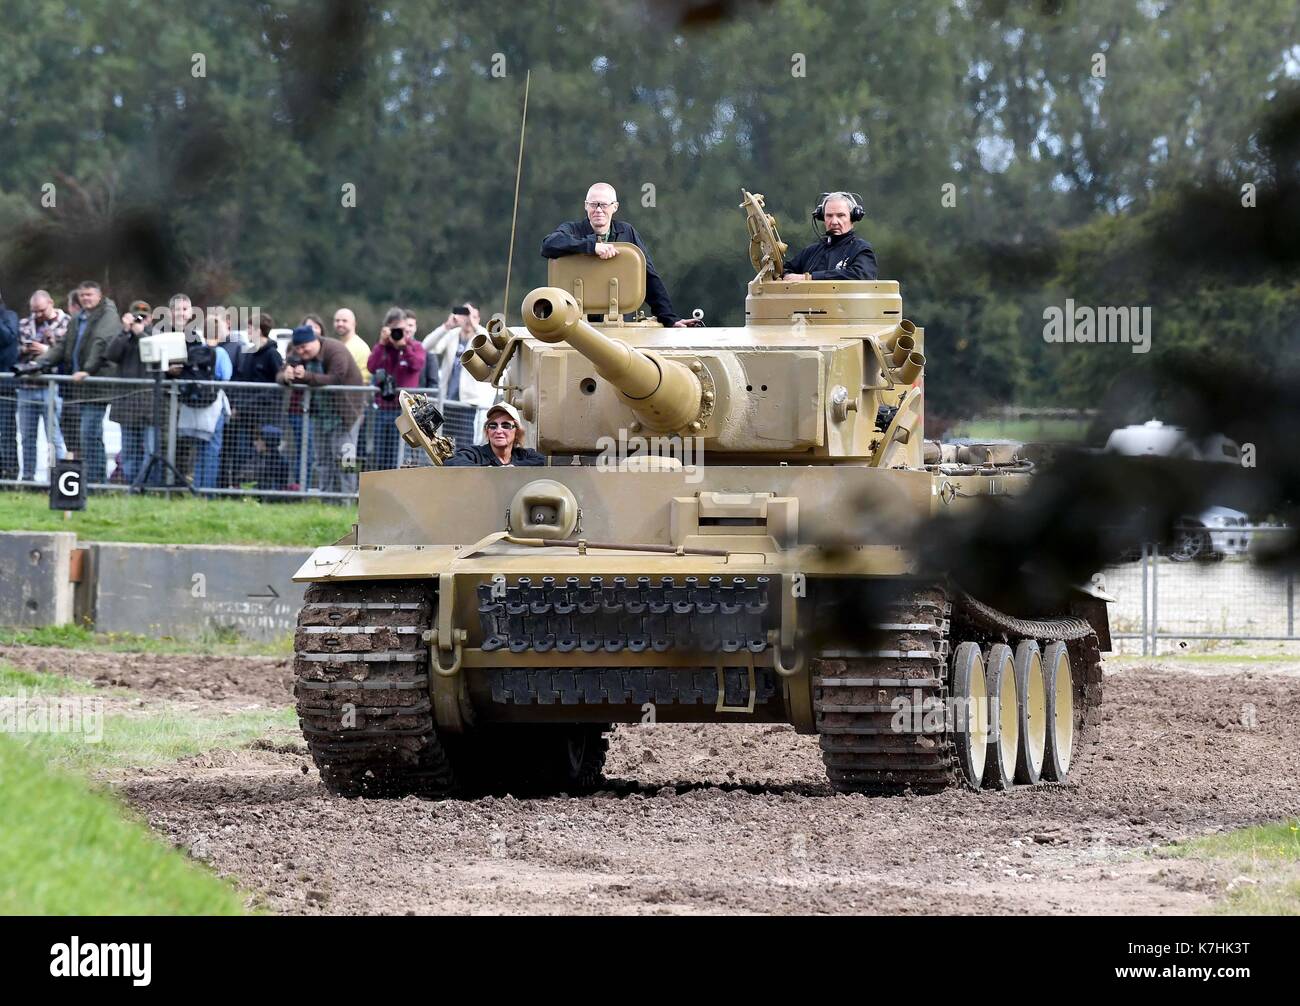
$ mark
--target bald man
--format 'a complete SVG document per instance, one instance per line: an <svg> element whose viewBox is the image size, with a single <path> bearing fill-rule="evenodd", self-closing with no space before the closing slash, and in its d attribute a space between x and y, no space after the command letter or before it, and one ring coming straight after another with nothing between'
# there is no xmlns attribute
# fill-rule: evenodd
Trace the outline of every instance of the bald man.
<svg viewBox="0 0 1300 1006"><path fill-rule="evenodd" d="M355 314L351 309L341 308L336 311L333 320L335 334L348 350L360 369L363 382L369 382L370 375L366 367L371 350L369 344L357 334Z"/></svg>
<svg viewBox="0 0 1300 1006"><path fill-rule="evenodd" d="M600 181L589 188L584 203L587 218L563 223L547 236L542 244L541 253L545 258L557 258L569 255L586 254L608 259L617 254L614 242L634 243L646 255L646 300L654 317L666 327L689 327L693 322L679 319L674 311L665 285L655 269L648 251L632 224L613 219L619 205L614 187Z"/></svg>

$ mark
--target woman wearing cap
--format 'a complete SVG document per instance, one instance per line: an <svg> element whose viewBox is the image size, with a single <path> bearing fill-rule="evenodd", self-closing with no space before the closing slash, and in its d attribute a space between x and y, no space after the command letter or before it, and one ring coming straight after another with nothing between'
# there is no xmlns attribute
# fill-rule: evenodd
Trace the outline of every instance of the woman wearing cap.
<svg viewBox="0 0 1300 1006"><path fill-rule="evenodd" d="M484 428L487 441L485 444L460 448L444 465L450 467L460 467L541 466L546 464L546 457L538 451L521 446L525 433L520 415L514 407L506 403L497 403L489 408Z"/></svg>

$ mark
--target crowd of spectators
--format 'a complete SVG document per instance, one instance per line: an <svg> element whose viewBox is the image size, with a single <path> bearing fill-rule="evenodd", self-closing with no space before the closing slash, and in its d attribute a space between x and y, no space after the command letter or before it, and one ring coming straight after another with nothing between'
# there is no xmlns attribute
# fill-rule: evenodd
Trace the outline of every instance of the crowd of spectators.
<svg viewBox="0 0 1300 1006"><path fill-rule="evenodd" d="M79 457L88 485L115 482L156 486L168 481L166 458L173 457L177 473L199 490L310 491L355 494L359 471L397 467L403 457L396 423L401 389L427 389L446 403L461 403L463 427L478 434L497 391L464 370L458 357L482 329L478 309L468 302L454 307L443 322L422 338L416 313L396 306L388 311L372 343L358 334L356 313L344 306L334 313L331 333L318 314L306 314L296 326L280 328L266 311L237 313L223 308L197 309L188 296L178 292L161 308L136 299L122 312L96 282L86 281L69 294L65 311L45 289L33 292L22 315L0 303L0 399L0 481L36 481L41 433L54 457ZM142 360L141 339L169 332L184 334L184 360L157 372ZM120 450L114 459L105 455L105 420L120 427ZM169 452L161 431L175 431L174 449ZM331 390L366 387L373 392Z"/></svg>

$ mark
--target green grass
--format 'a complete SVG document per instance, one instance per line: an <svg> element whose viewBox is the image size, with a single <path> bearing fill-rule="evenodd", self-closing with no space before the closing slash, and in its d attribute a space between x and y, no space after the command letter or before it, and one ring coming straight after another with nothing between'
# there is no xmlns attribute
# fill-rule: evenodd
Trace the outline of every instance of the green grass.
<svg viewBox="0 0 1300 1006"><path fill-rule="evenodd" d="M85 782L51 770L37 751L0 733L0 806L4 807L5 826L0 829L0 915L243 915L244 896L232 885L216 877L157 839L111 796L91 789Z"/></svg>
<svg viewBox="0 0 1300 1006"><path fill-rule="evenodd" d="M0 645L22 645L94 650L108 652L124 652L286 656L292 654L293 636L288 634L267 643L241 639L237 633L209 633L181 640L166 636L152 637L130 633L98 633L84 626L69 625L21 629L0 629Z"/></svg>
<svg viewBox="0 0 1300 1006"><path fill-rule="evenodd" d="M1219 914L1300 916L1300 820L1292 819L1278 823L1250 827L1219 835L1206 836L1173 846L1163 852L1170 856L1214 860L1229 864L1237 875L1225 896L1212 910Z"/></svg>
<svg viewBox="0 0 1300 1006"><path fill-rule="evenodd" d="M6 826L0 827L0 914L242 914L246 896L151 835L112 795L97 790L77 776L147 767L217 750L243 749L257 740L278 743L297 741L296 718L292 709L246 710L205 716L166 705L131 703L132 693L121 689L103 690L66 677L19 669L0 662L0 805ZM78 730L23 732L34 709L52 718L60 698Z"/></svg>
<svg viewBox="0 0 1300 1006"><path fill-rule="evenodd" d="M1185 849L1188 854L1223 858L1246 859L1256 864L1261 861L1300 864L1300 821L1292 820L1284 822L1250 827L1224 834L1205 836L1183 844L1180 848Z"/></svg>
<svg viewBox="0 0 1300 1006"><path fill-rule="evenodd" d="M981 420L977 419L956 423L945 433L945 439L968 438L979 440L997 440L1001 439L1028 442L1078 443L1086 436L1088 425L1086 421L1055 419L1031 420Z"/></svg>
<svg viewBox="0 0 1300 1006"><path fill-rule="evenodd" d="M50 764L84 772L117 771L130 768L146 768L217 750L231 750L246 747L255 741L290 742L298 737L296 713L286 706L280 709L243 711L214 716L191 714L168 709L144 715L110 713L103 716L102 739L97 741L79 733L52 733L23 735L24 742Z"/></svg>
<svg viewBox="0 0 1300 1006"><path fill-rule="evenodd" d="M14 733L9 736L49 766L85 773L118 772L128 768L151 768L210 751L229 751L249 746L253 741L292 742L298 738L298 722L293 709L232 711L220 716L202 716L165 708L156 712L105 712L104 707L83 706L83 732ZM52 694L47 691L33 695L40 700ZM78 694L79 702L84 703L93 699Z"/></svg>
<svg viewBox="0 0 1300 1006"><path fill-rule="evenodd" d="M62 676L46 674L20 669L0 662L0 696L27 695L45 695L95 692L96 688L91 684Z"/></svg>
<svg viewBox="0 0 1300 1006"><path fill-rule="evenodd" d="M10 736L50 764L86 772L109 771L154 766L215 750L234 750L263 739L282 744L299 738L296 715L291 707L228 712L213 716L192 713L167 706L146 705L107 713L104 705L87 704L87 700L114 700L113 707L122 708L121 698L133 694L123 689L104 690L69 678L24 670L0 663L0 697L26 697L43 701L60 696L76 699L83 730L59 732L15 732Z"/></svg>
<svg viewBox="0 0 1300 1006"><path fill-rule="evenodd" d="M71 512L65 521L63 513L49 510L46 494L9 490L0 492L0 527L9 530L75 532L81 540L182 544L217 544L266 545L310 548L334 542L349 532L356 517L355 505L340 506L316 501L270 504L251 499L225 500L133 496L122 493L90 495L85 511Z"/></svg>

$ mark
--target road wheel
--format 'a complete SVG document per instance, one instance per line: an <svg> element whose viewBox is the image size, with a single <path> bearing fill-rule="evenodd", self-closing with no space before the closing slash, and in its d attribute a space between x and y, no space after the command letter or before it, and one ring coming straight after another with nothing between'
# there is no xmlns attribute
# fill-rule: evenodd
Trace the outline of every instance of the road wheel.
<svg viewBox="0 0 1300 1006"><path fill-rule="evenodd" d="M1042 658L1046 703L1046 744L1042 775L1044 779L1055 782L1065 782L1072 759L1074 736L1074 682L1067 646L1062 642L1053 642L1047 646Z"/></svg>
<svg viewBox="0 0 1300 1006"><path fill-rule="evenodd" d="M1015 776L1016 782L1033 785L1039 781L1045 753L1047 728L1046 691L1041 653L1035 640L1022 640L1016 648L1014 665L1018 696L1019 743Z"/></svg>
<svg viewBox="0 0 1300 1006"><path fill-rule="evenodd" d="M985 771L985 763L988 746L988 698L983 657L977 644L972 642L963 642L955 649L952 659L952 674L949 701L952 714L953 741L965 784L978 791Z"/></svg>
<svg viewBox="0 0 1300 1006"><path fill-rule="evenodd" d="M986 664L986 683L990 698L990 726L983 785L988 789L1007 790L1014 785L1019 742L1019 718L1020 714L1014 658L1011 648L1004 644L995 644L990 648Z"/></svg>

